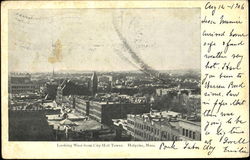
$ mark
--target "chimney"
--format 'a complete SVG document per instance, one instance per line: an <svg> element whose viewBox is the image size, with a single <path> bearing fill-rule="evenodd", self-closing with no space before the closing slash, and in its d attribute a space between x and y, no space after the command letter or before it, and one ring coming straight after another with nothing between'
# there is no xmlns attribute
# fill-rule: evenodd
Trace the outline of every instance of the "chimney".
<svg viewBox="0 0 250 160"><path fill-rule="evenodd" d="M86 115L89 116L90 104L90 102L88 100L86 103Z"/></svg>
<svg viewBox="0 0 250 160"><path fill-rule="evenodd" d="M75 96L73 94L73 108L75 108Z"/></svg>
<svg viewBox="0 0 250 160"><path fill-rule="evenodd" d="M162 123L162 119L163 117L162 112L160 112L160 117L159 122L160 120L160 127L162 124L161 121Z"/></svg>

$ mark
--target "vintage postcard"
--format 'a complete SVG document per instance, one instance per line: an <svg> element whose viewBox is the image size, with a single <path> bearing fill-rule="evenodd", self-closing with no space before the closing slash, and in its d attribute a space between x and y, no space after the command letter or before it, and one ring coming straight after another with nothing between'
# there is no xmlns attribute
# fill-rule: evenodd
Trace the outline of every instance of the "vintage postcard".
<svg viewBox="0 0 250 160"><path fill-rule="evenodd" d="M27 159L40 158L50 159L57 158L210 158L249 157L249 114L248 35L248 1L196 1L6 1L1 3L1 72L2 146L3 158Z"/></svg>

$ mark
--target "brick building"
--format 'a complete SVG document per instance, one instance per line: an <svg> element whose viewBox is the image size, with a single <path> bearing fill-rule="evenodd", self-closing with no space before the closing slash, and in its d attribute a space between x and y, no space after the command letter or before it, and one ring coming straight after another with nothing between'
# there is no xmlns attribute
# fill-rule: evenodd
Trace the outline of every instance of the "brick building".
<svg viewBox="0 0 250 160"><path fill-rule="evenodd" d="M39 86L32 82L31 79L31 75L29 74L11 74L9 77L9 83L8 85L9 93L15 94L22 93L30 92L34 92L39 90Z"/></svg>
<svg viewBox="0 0 250 160"><path fill-rule="evenodd" d="M70 107L73 107L75 102L74 96L79 95L91 95L91 93L88 88L84 85L76 84L73 82L69 80L65 80L58 86L57 91L56 98L56 102L60 105L65 104Z"/></svg>
<svg viewBox="0 0 250 160"><path fill-rule="evenodd" d="M194 140L198 141L201 140L201 129L200 122L194 121L192 121L185 119L180 118L181 115L175 112L168 111L168 112L165 111L163 112L142 114L138 115L133 115L131 114L127 116L127 131L129 135L131 135L133 140L144 141L177 141Z"/></svg>
<svg viewBox="0 0 250 160"><path fill-rule="evenodd" d="M103 123L108 125L112 124L112 119L117 119L126 118L127 114L140 114L145 113L150 111L149 106L146 104L123 103L115 102L100 102L92 100L89 100L85 97L80 96L76 96L75 99L75 107L76 111L88 116L93 119L101 123Z"/></svg>

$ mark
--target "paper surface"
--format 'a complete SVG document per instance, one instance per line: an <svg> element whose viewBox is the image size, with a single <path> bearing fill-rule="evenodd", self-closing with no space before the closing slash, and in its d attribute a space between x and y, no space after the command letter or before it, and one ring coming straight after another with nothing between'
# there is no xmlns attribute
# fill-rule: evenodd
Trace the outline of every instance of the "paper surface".
<svg viewBox="0 0 250 160"><path fill-rule="evenodd" d="M1 91L2 119L2 152L4 158L192 158L215 158L232 158L249 157L249 94L248 90L249 84L249 79L248 70L249 66L248 57L248 1L119 1L91 1L68 1L60 2L52 1L36 2L30 1L24 2L11 1L1 2L1 57L2 87ZM69 142L46 142L8 141L8 68L18 70L27 64L29 64L35 68L23 67L32 71L50 70L49 66L39 65L31 65L37 62L26 61L22 57L30 56L35 57L36 53L32 47L23 45L31 33L39 34L42 38L45 31L34 31L27 29L22 32L27 32L22 39L17 39L8 35L9 30L19 32L21 31L15 30L15 26L9 26L10 22L9 16L19 10L26 9L25 12L41 16L42 9L49 10L44 17L48 16L66 8L73 12L76 9L92 9L86 16L90 16L89 21L93 20L102 22L102 19L98 20L98 16L94 17L92 12L97 13L107 10L118 9L131 9L130 14L138 14L145 20L150 19L150 15L145 16L138 9L149 10L149 13L154 11L159 14L153 14L154 16L165 17L163 12L159 12L156 10L172 10L185 9L181 12L187 12L191 16L184 16L175 12L171 13L176 15L172 16L184 20L177 24L180 25L186 21L190 22L190 26L176 26L177 29L184 34L183 38L176 38L176 41L185 40L185 36L195 36L195 34L189 34L185 35L185 28L198 26L194 23L200 24L200 39L193 38L194 42L190 42L190 45L200 45L192 48L189 54L194 54L194 62L184 62L178 66L194 66L196 62L200 60L201 78L201 141L176 141L173 145L173 141L152 141L106 142L83 142L79 141ZM72 61L61 63L59 62L71 57L63 57L55 51L54 55L47 57L49 62L63 69L68 69L72 66L77 66L82 64L78 61L76 56L74 65ZM103 68L109 70L113 66L120 64L119 70L127 65L115 61L117 57L109 59L107 55L107 60L96 63L98 69ZM17 55L10 53L9 47L15 44L7 44L12 39L16 40L16 45L27 51ZM150 65L160 69L164 63L164 55L160 54L154 54L159 58L155 61L147 59ZM88 30L98 37L102 37L102 31L92 31L89 25L82 32ZM28 18L19 13L20 23L32 23ZM49 35L57 35L61 31L66 34L63 30L57 31L61 24L56 23L54 32ZM159 44L150 43L150 38L146 43L153 46L155 51L160 52ZM95 52L96 48L88 48L90 52L97 53L99 57L102 57L102 50ZM98 44L108 45L108 42L98 42L97 37L94 42ZM37 41L40 46L46 46L46 44L39 44L39 35L37 38L30 41ZM196 13L200 13L199 19L191 17ZM144 56L152 56L151 52L146 50ZM91 68L91 59L85 67ZM179 46L183 48L183 52L187 50L188 46ZM134 45L141 46L143 48L144 43L142 42ZM177 47L181 44L176 42L172 47ZM155 26L151 25L145 30L147 31ZM165 29L157 35L161 37ZM162 23L168 20L162 18ZM89 45L93 45L92 41L87 43ZM17 61L19 61L21 67L18 67ZM74 43L82 41L76 39ZM81 51L74 51L79 55ZM133 34L127 34L133 38ZM108 48L105 52L111 52ZM10 65L9 57L12 60ZM51 23L46 25L50 27ZM181 59L181 56L175 59ZM168 51L169 47L164 50ZM171 18L167 19L171 22ZM88 41L83 38L83 41Z"/></svg>

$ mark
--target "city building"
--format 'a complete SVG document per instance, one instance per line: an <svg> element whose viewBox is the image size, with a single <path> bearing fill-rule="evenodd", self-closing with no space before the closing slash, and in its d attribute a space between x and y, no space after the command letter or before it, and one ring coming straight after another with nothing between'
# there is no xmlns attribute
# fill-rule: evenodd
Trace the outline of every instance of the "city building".
<svg viewBox="0 0 250 160"><path fill-rule="evenodd" d="M45 87L43 87L41 92L43 93L45 99L48 100L55 100L57 93L57 91L58 83L54 81L49 81L51 82L46 82L44 86Z"/></svg>
<svg viewBox="0 0 250 160"><path fill-rule="evenodd" d="M191 114L193 113L198 114L200 114L201 101L200 100L200 94L197 94L196 90L194 89L181 89L178 87L174 87L176 88L160 88L156 89L156 95L151 96L150 99L150 103L154 105L156 109L170 109L174 111L179 112ZM158 108L161 107L163 108Z"/></svg>
<svg viewBox="0 0 250 160"><path fill-rule="evenodd" d="M73 107L74 101L75 100L74 97L76 95L90 95L91 93L88 88L84 85L76 84L70 80L65 80L58 86L57 91L56 98L56 102L60 105L65 104L69 106L69 107Z"/></svg>
<svg viewBox="0 0 250 160"><path fill-rule="evenodd" d="M45 111L41 107L27 106L26 108L22 107L21 108L17 107L14 107L17 109L13 109L13 108L9 110L9 140L12 141L50 141L55 140L55 139L52 128L50 127L48 123L45 115Z"/></svg>
<svg viewBox="0 0 250 160"><path fill-rule="evenodd" d="M175 87L177 88L157 88L156 91L156 95L159 96L163 96L168 94L173 91L177 90L179 88Z"/></svg>
<svg viewBox="0 0 250 160"><path fill-rule="evenodd" d="M142 104L129 103L111 102L100 102L98 101L90 100L86 97L82 96L75 96L75 110L81 113L81 114L86 115L95 120L101 123L109 125L112 124L112 119L117 119L126 118L127 114L140 114L144 113L149 112L150 109L148 105L144 103Z"/></svg>
<svg viewBox="0 0 250 160"><path fill-rule="evenodd" d="M112 88L112 76L101 75L103 76L98 76L98 93L110 93Z"/></svg>
<svg viewBox="0 0 250 160"><path fill-rule="evenodd" d="M9 88L9 93L13 94L24 93L31 92L35 92L39 90L39 86L38 86L34 83L31 81L31 75L29 74L22 74L16 73L14 74L10 74L9 81L9 85L8 90Z"/></svg>
<svg viewBox="0 0 250 160"><path fill-rule="evenodd" d="M99 84L101 82L107 83L112 82L112 76L98 76L98 80Z"/></svg>
<svg viewBox="0 0 250 160"><path fill-rule="evenodd" d="M200 122L198 121L193 120L185 119L182 118L180 113L172 112L173 111L155 112L155 113L151 111L150 113L142 114L135 114L137 115L129 114L127 117L127 126L126 126L128 134L131 135L133 140L144 141L187 141L191 140L193 141L197 141L201 140L201 129Z"/></svg>
<svg viewBox="0 0 250 160"><path fill-rule="evenodd" d="M89 96L94 96L97 92L98 81L97 76L95 71L92 76L90 81L89 81L87 86L84 84L78 84L78 82L74 82L71 80L65 80L58 86L56 96L56 102L60 105L67 103L67 105L73 107L75 103L75 98L73 97L77 95L84 96L82 95Z"/></svg>

